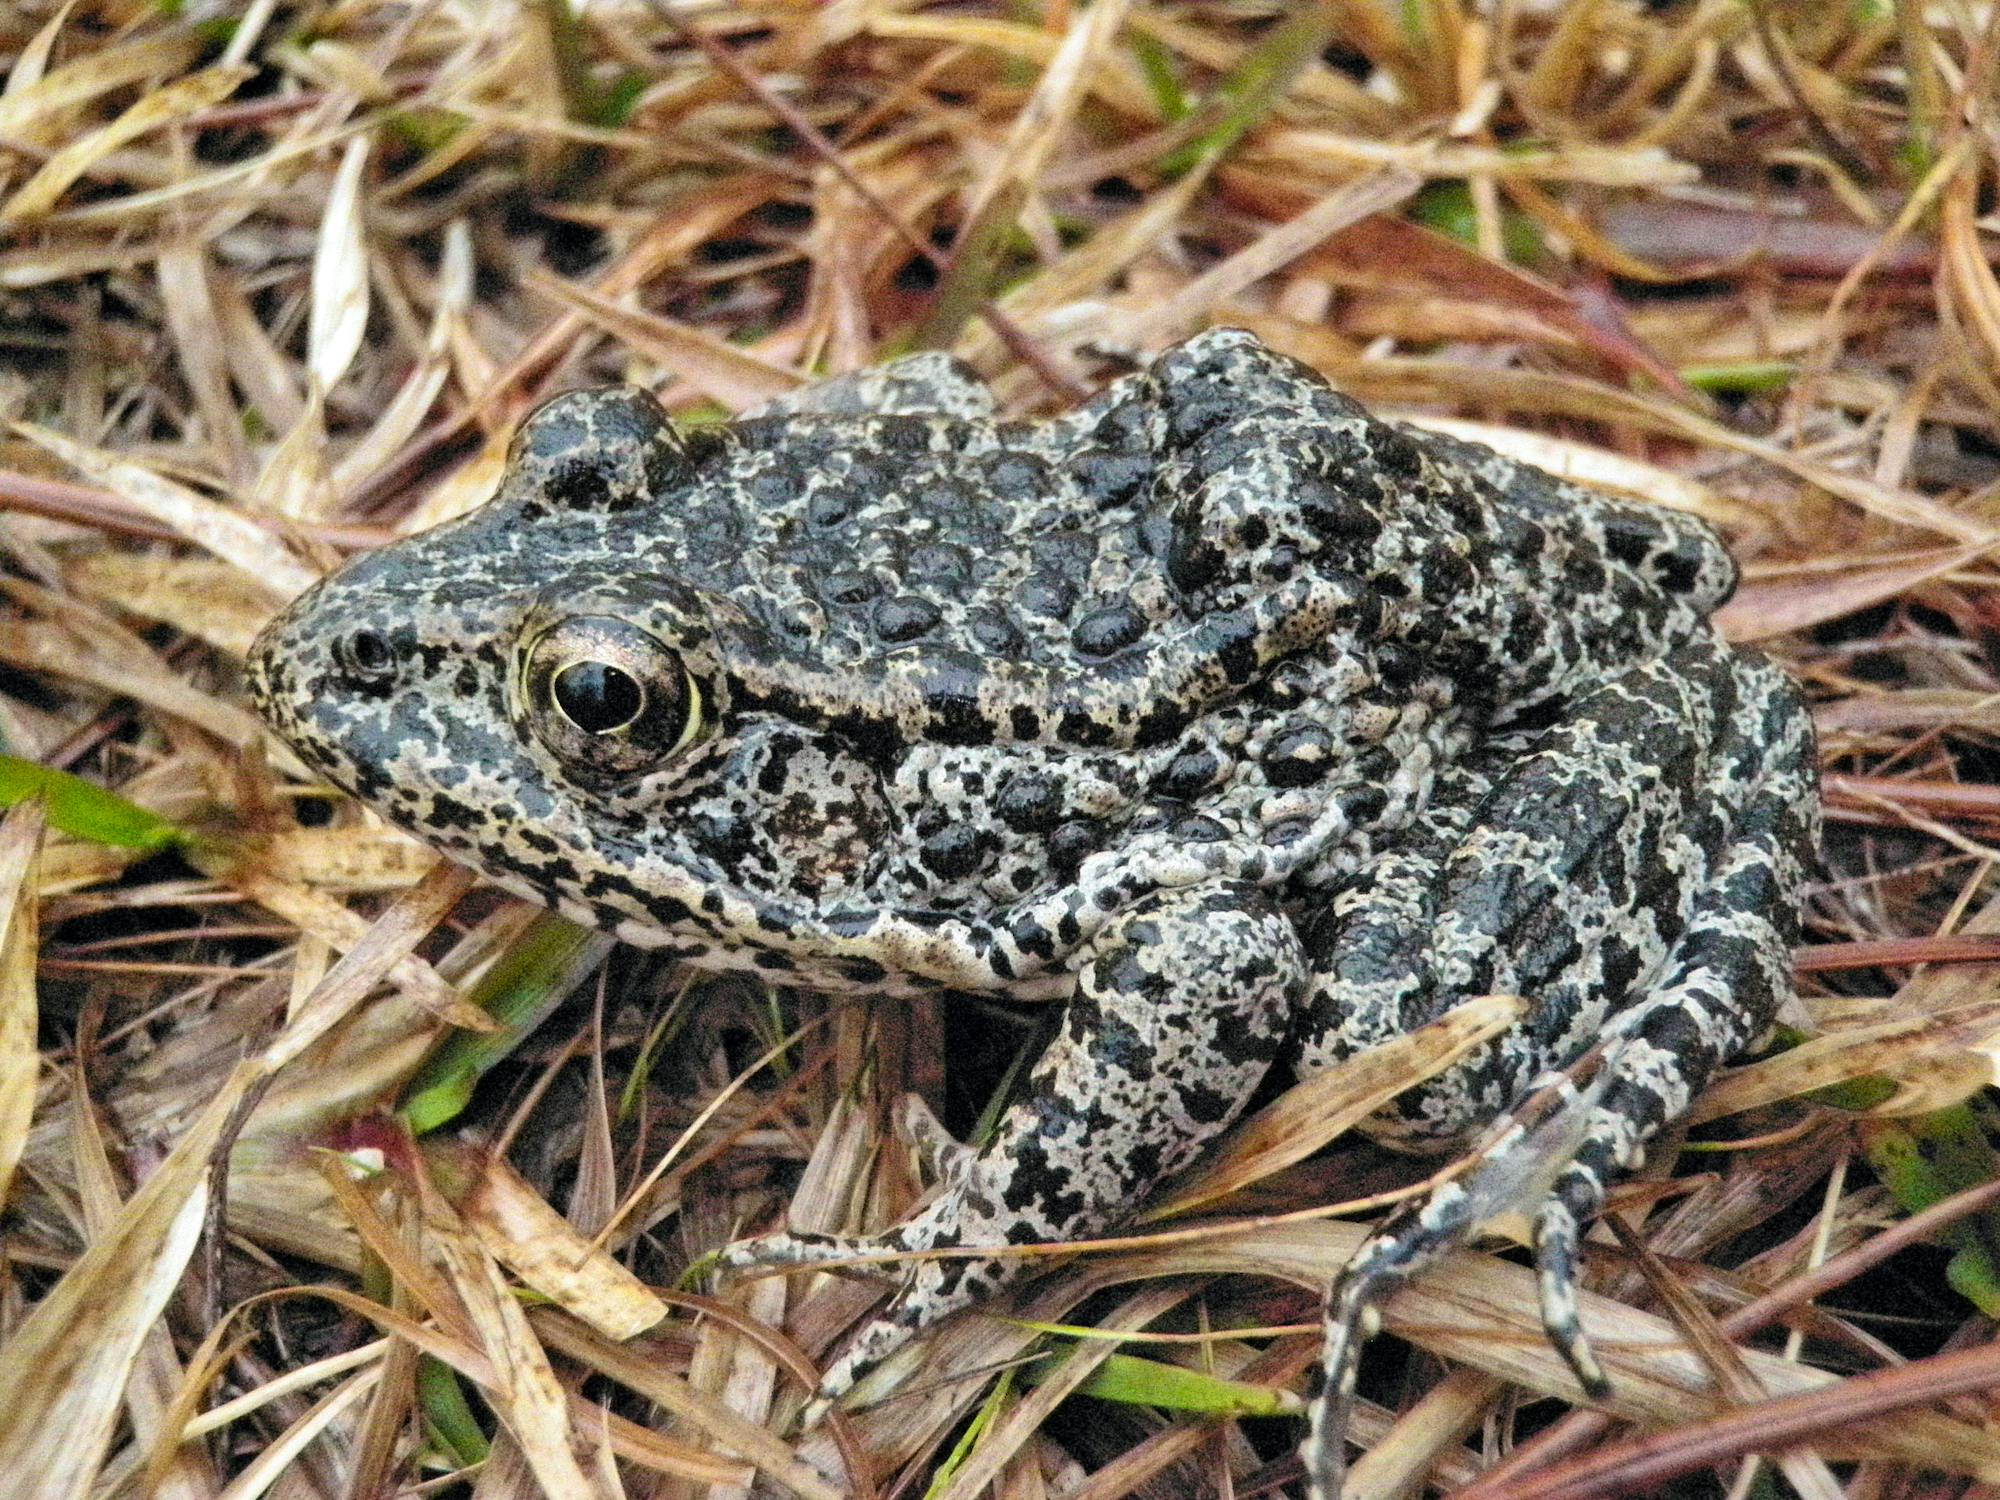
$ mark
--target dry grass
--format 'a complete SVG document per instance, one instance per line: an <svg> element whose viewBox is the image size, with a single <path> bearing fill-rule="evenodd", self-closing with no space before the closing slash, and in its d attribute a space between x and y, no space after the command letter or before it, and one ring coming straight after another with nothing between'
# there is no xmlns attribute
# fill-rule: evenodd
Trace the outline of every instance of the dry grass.
<svg viewBox="0 0 2000 1500"><path fill-rule="evenodd" d="M703 416L923 343L956 348L1020 411L1056 407L1136 354L1215 322L1249 325L1377 406L1462 424L1537 461L1713 517L1748 564L1727 628L1781 655L1816 698L1829 784L1828 876L1813 892L1792 1049L1734 1072L1705 1098L1695 1147L1626 1194L1622 1247L1605 1237L1588 1316L1618 1387L1609 1415L1549 1421L1570 1379L1536 1334L1526 1270L1467 1254L1396 1300L1388 1326L1428 1353L1371 1370L1357 1493L1389 1496L1406 1473L1456 1488L1523 1434L1482 1495L1658 1492L1676 1469L1712 1472L1686 1493L1935 1496L2000 1484L2000 1432L1976 1392L2000 1387L1991 1219L1904 1227L1906 1212L1999 1175L1982 1098L2000 1036L1995 519L2000 507L2000 219L1995 218L1997 8L1971 0L1576 0L1026 5L604 3L574 22L558 1L157 8L131 0L0 4L0 588L0 734L10 752L118 793L113 804L56 781L0 824L0 1471L16 1496L369 1496L441 1491L474 1464L478 1496L749 1493L952 1496L1251 1495L1285 1490L1293 1426L1066 1396L1119 1347L980 1318L952 1324L890 1402L799 1440L791 1429L812 1365L869 1293L806 1276L689 1292L688 1268L746 1226L890 1220L920 1186L886 1122L912 1088L970 1124L1033 1029L963 1005L840 1006L690 980L502 901L299 780L240 702L239 658L260 620L327 564L473 505L491 488L508 429L543 392L634 379ZM1413 1169L1354 1146L1302 1160L1379 1082L1360 1076L1288 1098L1182 1194L1211 1217L1064 1263L1017 1303L1024 1316L1146 1332L1124 1351L1257 1386L1282 1413L1314 1354L1315 1295L1362 1232L1310 1211L1409 1183ZM987 1372L1048 1346L1074 1352L1037 1385ZM1738 1461L1783 1438L1775 1469Z"/></svg>

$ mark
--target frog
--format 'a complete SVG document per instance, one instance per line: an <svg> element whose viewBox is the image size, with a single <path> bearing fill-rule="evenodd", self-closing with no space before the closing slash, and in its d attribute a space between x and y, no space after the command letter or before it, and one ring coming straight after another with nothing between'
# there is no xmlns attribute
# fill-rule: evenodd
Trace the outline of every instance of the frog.
<svg viewBox="0 0 2000 1500"><path fill-rule="evenodd" d="M348 561L273 620L248 657L247 687L272 729L313 771L506 889L694 966L817 991L1060 1004L1061 1023L997 1127L976 1146L938 1140L936 1188L900 1225L855 1236L773 1231L726 1252L738 1270L903 1256L901 1286L825 1370L819 1410L922 1331L1001 1290L1020 1263L1006 1248L1099 1236L1225 1133L1275 1068L1310 1077L1489 993L1522 997L1520 1020L1389 1105L1366 1129L1399 1151L1473 1151L1467 1166L1372 1234L1331 1289L1304 1453L1313 1495L1339 1494L1358 1349L1394 1288L1505 1210L1532 1218L1544 1325L1588 1392L1608 1389L1577 1316L1579 1240L1612 1186L1783 1004L1819 822L1812 726L1800 689L1768 658L1725 642L1711 619L1738 579L1719 534L1693 515L1601 493L1467 441L1379 417L1249 331L1213 328L1166 349L1067 412L1010 420L970 368L932 352L808 385L724 423L680 424L635 385L562 393L522 422L494 498L465 516Z"/></svg>

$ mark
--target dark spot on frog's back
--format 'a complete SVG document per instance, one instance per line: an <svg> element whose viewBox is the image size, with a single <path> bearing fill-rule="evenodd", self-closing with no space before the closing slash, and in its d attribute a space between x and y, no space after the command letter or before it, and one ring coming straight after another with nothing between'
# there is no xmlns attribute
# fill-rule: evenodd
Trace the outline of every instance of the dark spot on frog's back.
<svg viewBox="0 0 2000 1500"><path fill-rule="evenodd" d="M545 500L551 505L573 511L607 509L612 493L611 476L601 459L594 455L578 453L563 457L549 465L544 491Z"/></svg>
<svg viewBox="0 0 2000 1500"><path fill-rule="evenodd" d="M1326 475L1314 475L1301 480L1291 497L1306 525L1323 541L1372 542L1382 530L1382 518L1348 489Z"/></svg>
<svg viewBox="0 0 2000 1500"><path fill-rule="evenodd" d="M860 570L842 570L827 575L820 583L820 595L826 602L845 605L859 605L874 597L878 589L877 581L871 573Z"/></svg>
<svg viewBox="0 0 2000 1500"><path fill-rule="evenodd" d="M1218 580L1225 562L1223 552L1195 528L1175 526L1165 556L1168 576L1183 596L1196 595Z"/></svg>
<svg viewBox="0 0 2000 1500"><path fill-rule="evenodd" d="M1629 568L1635 568L1642 564L1657 542L1656 534L1633 525L1614 523L1606 526L1606 550L1615 561Z"/></svg>
<svg viewBox="0 0 2000 1500"><path fill-rule="evenodd" d="M775 507L788 501L803 489L803 476L796 467L781 463L772 463L761 469L747 480L745 487L750 499L761 507Z"/></svg>
<svg viewBox="0 0 2000 1500"><path fill-rule="evenodd" d="M995 656L1018 657L1023 651L1025 645L1021 632L1012 621L995 609L981 607L968 612L966 626L975 643L983 650Z"/></svg>
<svg viewBox="0 0 2000 1500"><path fill-rule="evenodd" d="M933 473L920 480L910 491L910 499L914 509L931 515L948 525L961 526L968 524L976 507L978 493L970 483L949 473Z"/></svg>
<svg viewBox="0 0 2000 1500"><path fill-rule="evenodd" d="M953 589L962 588L972 573L971 559L964 548L948 542L925 544L911 551L906 562L909 578L936 586Z"/></svg>
<svg viewBox="0 0 2000 1500"><path fill-rule="evenodd" d="M1062 713L1057 724L1057 732L1061 740L1069 744L1089 748L1097 748L1110 744L1115 737L1112 726L1081 709L1068 709Z"/></svg>
<svg viewBox="0 0 2000 1500"><path fill-rule="evenodd" d="M1056 621L1065 620L1077 601L1074 587L1061 577L1046 572L1028 578L1017 592L1017 602L1024 613Z"/></svg>
<svg viewBox="0 0 2000 1500"><path fill-rule="evenodd" d="M1081 655L1099 658L1109 657L1138 642L1145 633L1147 621L1142 613L1129 603L1117 602L1093 609L1077 621L1072 631L1072 643Z"/></svg>
<svg viewBox="0 0 2000 1500"><path fill-rule="evenodd" d="M1073 819L1058 826L1049 836L1047 848L1050 866L1056 875L1065 880L1074 878L1085 859L1104 846L1105 826L1096 819Z"/></svg>
<svg viewBox="0 0 2000 1500"><path fill-rule="evenodd" d="M1054 827L1062 816L1063 804L1060 787L1053 777L1039 771L1023 770L1012 773L1005 778L995 797L995 810L1001 821L1017 832L1028 833L1044 832Z"/></svg>
<svg viewBox="0 0 2000 1500"><path fill-rule="evenodd" d="M807 506L807 518L810 524L822 530L830 530L841 526L852 517L860 501L859 493L843 488L826 487L815 492Z"/></svg>
<svg viewBox="0 0 2000 1500"><path fill-rule="evenodd" d="M1383 685L1392 690L1400 692L1416 681L1426 664L1422 655L1396 642L1384 642L1377 649L1375 655L1376 670Z"/></svg>
<svg viewBox="0 0 2000 1500"><path fill-rule="evenodd" d="M1381 816L1388 804L1387 790L1379 785L1371 784L1352 787L1342 792L1338 800L1341 811L1351 826L1358 828L1369 825Z"/></svg>
<svg viewBox="0 0 2000 1500"><path fill-rule="evenodd" d="M1033 454L1003 451L979 458L977 470L982 489L994 498L1019 504L1032 501L1050 493L1055 482L1045 461Z"/></svg>
<svg viewBox="0 0 2000 1500"><path fill-rule="evenodd" d="M1655 558L1655 575L1660 584L1668 590L1677 593L1692 593L1699 583L1705 560L1704 554L1693 545L1684 544L1663 552Z"/></svg>
<svg viewBox="0 0 2000 1500"><path fill-rule="evenodd" d="M1169 440L1178 447L1189 447L1229 420L1241 409L1241 398L1226 381L1195 377L1175 387L1169 377L1169 392L1168 430Z"/></svg>
<svg viewBox="0 0 2000 1500"><path fill-rule="evenodd" d="M1151 454L1144 452L1122 452L1099 448L1085 450L1076 456L1070 467L1086 496L1105 509L1131 504L1145 492L1153 478L1154 464Z"/></svg>
<svg viewBox="0 0 2000 1500"><path fill-rule="evenodd" d="M1262 839L1267 846L1281 847L1303 838L1311 832L1314 825L1312 819L1304 817L1283 819L1263 830Z"/></svg>
<svg viewBox="0 0 2000 1500"><path fill-rule="evenodd" d="M830 457L829 472L840 475L843 487L863 496L878 496L890 493L896 488L900 473L888 463L870 457L866 454L848 449Z"/></svg>
<svg viewBox="0 0 2000 1500"><path fill-rule="evenodd" d="M1448 539L1440 539L1426 549L1421 565L1427 594L1436 597L1447 597L1469 591L1475 582L1475 572L1470 560Z"/></svg>
<svg viewBox="0 0 2000 1500"><path fill-rule="evenodd" d="M1154 702L1138 719L1133 728L1132 743L1141 748L1151 748L1167 743L1183 732L1195 717L1194 709L1187 701L1170 698L1163 698Z"/></svg>
<svg viewBox="0 0 2000 1500"><path fill-rule="evenodd" d="M1255 619L1244 610L1211 613L1203 617L1197 628L1197 638L1202 654L1219 665L1232 686L1244 686L1255 676L1258 665L1258 631Z"/></svg>
<svg viewBox="0 0 2000 1500"><path fill-rule="evenodd" d="M1421 475L1424 464L1423 448L1414 436L1403 428L1387 423L1375 423L1371 430L1376 462L1393 477L1411 481Z"/></svg>
<svg viewBox="0 0 2000 1500"><path fill-rule="evenodd" d="M1597 558L1589 556L1580 556L1571 563L1566 581L1567 585L1583 595L1595 595L1605 590L1609 585L1606 570Z"/></svg>
<svg viewBox="0 0 2000 1500"><path fill-rule="evenodd" d="M922 595L905 594L878 601L870 617L877 637L886 643L897 644L909 642L926 634L936 627L942 618L940 606Z"/></svg>
<svg viewBox="0 0 2000 1500"><path fill-rule="evenodd" d="M1307 725L1282 731L1273 738L1264 758L1265 776L1273 786L1289 788L1311 785L1324 777L1334 764L1336 747L1332 735L1325 729L1316 725Z"/></svg>
<svg viewBox="0 0 2000 1500"><path fill-rule="evenodd" d="M977 873L983 864L988 843L987 835L966 823L953 823L924 839L919 849L919 857L927 869L940 880L953 881L964 879Z"/></svg>
<svg viewBox="0 0 2000 1500"><path fill-rule="evenodd" d="M1156 780L1155 787L1160 794L1175 800L1188 801L1209 790L1221 774L1221 761L1210 749L1202 748L1178 754Z"/></svg>
<svg viewBox="0 0 2000 1500"><path fill-rule="evenodd" d="M1299 657L1290 657L1273 665L1256 690L1258 701L1272 707L1293 707L1305 700L1315 689L1315 673L1311 663Z"/></svg>
<svg viewBox="0 0 2000 1500"><path fill-rule="evenodd" d="M1206 480L1266 456L1272 440L1271 422L1259 418L1282 420L1282 415L1265 408L1255 411L1234 413L1230 422L1211 429L1194 444L1188 456L1190 476L1198 480Z"/></svg>

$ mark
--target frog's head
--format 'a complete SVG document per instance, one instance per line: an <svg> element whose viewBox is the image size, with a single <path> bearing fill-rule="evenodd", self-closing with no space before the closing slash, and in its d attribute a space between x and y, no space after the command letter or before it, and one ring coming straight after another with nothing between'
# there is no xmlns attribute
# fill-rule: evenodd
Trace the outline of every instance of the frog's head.
<svg viewBox="0 0 2000 1500"><path fill-rule="evenodd" d="M724 945L788 945L830 909L866 910L868 885L884 854L889 817L881 767L862 759L846 738L752 700L732 667L744 654L761 655L755 626L701 564L686 536L700 526L702 442L677 433L649 394L624 390L573 393L547 404L522 427L497 498L469 516L359 559L304 594L263 633L249 659L250 690L269 723L317 770L399 824L513 888L632 939L696 951Z"/></svg>

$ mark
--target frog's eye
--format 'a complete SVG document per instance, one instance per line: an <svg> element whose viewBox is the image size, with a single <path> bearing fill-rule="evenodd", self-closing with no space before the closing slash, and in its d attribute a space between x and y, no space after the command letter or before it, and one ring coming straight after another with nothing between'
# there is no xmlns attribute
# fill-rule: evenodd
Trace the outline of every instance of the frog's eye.
<svg viewBox="0 0 2000 1500"><path fill-rule="evenodd" d="M576 769L605 779L623 779L651 770L693 744L705 731L705 700L700 683L686 668L679 655L653 635L622 620L606 616L578 616L559 622L535 636L526 648L521 681L526 716L533 732L546 748Z"/></svg>
<svg viewBox="0 0 2000 1500"><path fill-rule="evenodd" d="M390 637L379 631L362 627L340 637L334 642L333 653L338 670L351 686L362 687L378 685L394 677L398 664L398 655Z"/></svg>

